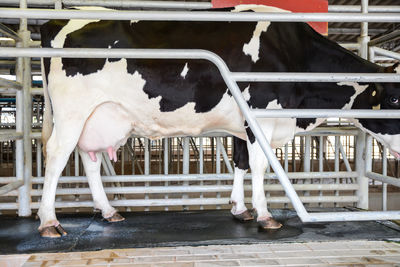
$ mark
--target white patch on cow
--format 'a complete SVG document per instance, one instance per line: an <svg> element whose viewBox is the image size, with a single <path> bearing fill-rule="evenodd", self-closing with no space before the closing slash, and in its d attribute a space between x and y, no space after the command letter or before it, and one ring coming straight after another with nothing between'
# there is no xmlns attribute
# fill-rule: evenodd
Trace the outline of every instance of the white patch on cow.
<svg viewBox="0 0 400 267"><path fill-rule="evenodd" d="M251 96L250 95L249 91L250 85L248 85L242 93L243 97L246 101L249 101Z"/></svg>
<svg viewBox="0 0 400 267"><path fill-rule="evenodd" d="M114 45L116 45L119 41L120 40L116 40L115 42L114 40Z"/></svg>
<svg viewBox="0 0 400 267"><path fill-rule="evenodd" d="M400 74L400 64L394 69L397 74Z"/></svg>
<svg viewBox="0 0 400 267"><path fill-rule="evenodd" d="M274 149L280 147L284 145L293 138L296 128L296 120L288 118L259 118L257 120L264 131L273 131L271 132L265 132L266 136L271 136L271 145ZM281 105L279 105L276 99L268 103L266 109L283 109Z"/></svg>
<svg viewBox="0 0 400 267"><path fill-rule="evenodd" d="M259 58L260 38L262 32L266 32L268 27L270 24L270 22L258 22L255 29L253 33L253 35L249 43L245 44L244 43L243 50L244 54L247 55L251 56L253 62L255 63L257 62Z"/></svg>
<svg viewBox="0 0 400 267"><path fill-rule="evenodd" d="M244 202L244 192L243 183L244 177L247 172L247 170L243 170L238 168L239 167L235 167L234 176L233 188L231 194L230 200L235 203L232 206L231 212L233 215L237 215L242 213L246 211L247 209Z"/></svg>
<svg viewBox="0 0 400 267"><path fill-rule="evenodd" d="M352 106L357 96L364 92L368 85L359 85L358 83L354 82L341 82L336 84L340 86L346 85L344 86L351 86L354 88L355 92L356 93L351 96L349 103L345 104L342 108L343 109L351 109Z"/></svg>
<svg viewBox="0 0 400 267"><path fill-rule="evenodd" d="M243 45L243 50L244 54L250 56L254 63L258 61L259 57L260 43L260 39L262 32L266 32L270 23L269 21L261 21L257 23L257 24L252 37L249 43ZM286 10L285 10L274 7L259 5L237 5L232 12L250 11L259 12L278 12L282 13L285 12L291 12Z"/></svg>
<svg viewBox="0 0 400 267"><path fill-rule="evenodd" d="M65 40L67 35L82 28L88 24L93 22L97 22L100 20L70 20L61 30L51 42L51 46L54 48L63 48Z"/></svg>
<svg viewBox="0 0 400 267"><path fill-rule="evenodd" d="M138 20L130 20L130 24L138 23L140 21Z"/></svg>
<svg viewBox="0 0 400 267"><path fill-rule="evenodd" d="M182 78L183 76L184 80L189 70L188 65L188 63L186 63L180 75Z"/></svg>

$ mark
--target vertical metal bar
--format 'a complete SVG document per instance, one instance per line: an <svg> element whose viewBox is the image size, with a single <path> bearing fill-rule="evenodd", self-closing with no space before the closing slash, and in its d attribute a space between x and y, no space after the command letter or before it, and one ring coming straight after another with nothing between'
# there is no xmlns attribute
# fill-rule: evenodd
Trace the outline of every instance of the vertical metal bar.
<svg viewBox="0 0 400 267"><path fill-rule="evenodd" d="M134 176L135 172L135 154L136 138L132 138L131 144L132 146L132 173Z"/></svg>
<svg viewBox="0 0 400 267"><path fill-rule="evenodd" d="M121 174L124 175L125 173L124 168L125 170L125 146L126 145L122 146L121 153Z"/></svg>
<svg viewBox="0 0 400 267"><path fill-rule="evenodd" d="M296 136L292 141L292 171L295 172L296 172L296 144L295 146L296 142Z"/></svg>
<svg viewBox="0 0 400 267"><path fill-rule="evenodd" d="M144 162L145 168L144 173L145 175L149 175L150 173L150 166L151 162L150 155L150 144L149 139L145 138L144 141L145 150L144 153ZM145 187L147 187L150 185L149 182L145 182ZM146 200L149 199L149 195L147 194L145 194L145 198ZM145 211L149 211L149 207L145 207Z"/></svg>
<svg viewBox="0 0 400 267"><path fill-rule="evenodd" d="M368 35L368 22L362 22L361 25L361 34L358 41L360 45L359 55L363 58L366 59L368 58L368 42L370 41L370 37ZM361 10L363 14L369 13L368 12L368 0L361 0Z"/></svg>
<svg viewBox="0 0 400 267"><path fill-rule="evenodd" d="M219 174L221 173L221 158L220 160L221 152L221 146L220 137L217 137L215 138L216 142L216 173ZM216 197L218 198L222 197L221 196L220 192L217 192ZM216 209L221 209L221 207L220 205L216 205ZM217 182L218 187L221 183L221 182L219 179Z"/></svg>
<svg viewBox="0 0 400 267"><path fill-rule="evenodd" d="M216 142L216 173L219 174L221 173L221 157L220 159L221 154L220 149L221 151L221 145L219 137L217 137L215 138Z"/></svg>
<svg viewBox="0 0 400 267"><path fill-rule="evenodd" d="M199 171L198 169L199 174L203 174L204 170L204 156L203 143L203 139L201 136L199 139ZM204 185L204 183L202 179L200 182L200 186ZM200 193L200 198L202 198L204 197L203 193ZM200 208L200 210L202 210L204 209L203 205L201 205Z"/></svg>
<svg viewBox="0 0 400 267"><path fill-rule="evenodd" d="M319 166L318 167L318 171L321 172L323 171L323 154L325 145L323 136L319 136L319 145L318 158L318 162ZM319 191L319 196L322 197L323 195L323 190ZM318 205L319 207L323 207L322 201L321 203L318 203ZM323 183L323 179L319 179L319 183Z"/></svg>
<svg viewBox="0 0 400 267"><path fill-rule="evenodd" d="M285 172L288 172L288 144L285 144L284 149L284 166Z"/></svg>
<svg viewBox="0 0 400 267"><path fill-rule="evenodd" d="M183 174L189 174L190 155L189 144L189 137L184 137L183 140L183 154L182 158L183 162L182 171ZM189 186L189 185L188 181L184 181L183 184L183 186ZM183 199L187 199L188 197L188 195L187 194L183 194L182 197ZM188 208L187 206L183 206L183 210L188 210Z"/></svg>
<svg viewBox="0 0 400 267"><path fill-rule="evenodd" d="M339 136L335 136L335 153L334 166L334 170L335 172L339 172L340 168L339 162L340 158L339 143L340 141ZM336 178L336 182L334 183L338 184L340 183L340 179L338 178ZM339 196L339 191L336 190L335 192L335 196ZM336 207L338 206L337 203L334 203L335 208Z"/></svg>
<svg viewBox="0 0 400 267"><path fill-rule="evenodd" d="M145 167L144 173L145 175L149 175L150 173L150 161L149 142L150 144L149 139L145 138L144 141L144 169Z"/></svg>
<svg viewBox="0 0 400 267"><path fill-rule="evenodd" d="M358 200L357 207L364 209L368 209L368 178L365 177L366 168L367 164L371 159L366 157L371 155L367 155L366 142L366 134L360 130L356 141L356 170L358 174L357 181L358 181L359 189L357 193Z"/></svg>
<svg viewBox="0 0 400 267"><path fill-rule="evenodd" d="M22 107L23 116L21 117L23 126L23 159L18 158L23 164L23 173L19 173L19 177L23 177L24 185L18 189L19 205L18 212L19 216L31 216L31 211L30 206L31 200L30 191L31 193L32 159L32 145L31 132L32 110L31 91L30 93L31 83L31 69L30 58L22 58L19 64L20 70L19 74L23 87L22 93L23 97L19 99L23 107L19 106L21 112ZM19 37L20 36L22 40L20 47L29 47L30 33L27 26L27 19L20 19ZM20 9L27 9L27 4L26 0L20 0ZM19 158L21 155L18 155Z"/></svg>
<svg viewBox="0 0 400 267"><path fill-rule="evenodd" d="M225 164L226 169L224 169L224 171L228 170L229 173L233 173L233 170L226 151L225 148L224 144L222 143L220 138L219 137L215 140L217 140L217 145L219 145L219 149L220 155L224 156L223 157L223 160ZM220 167L220 173L221 171L221 165Z"/></svg>
<svg viewBox="0 0 400 267"><path fill-rule="evenodd" d="M305 137L304 148L304 159L303 166L304 172L310 172L310 165L311 147L311 137L312 136L308 135ZM309 196L311 192L307 191L303 191L304 196ZM303 182L304 184L308 184L309 182L309 180L308 179L304 179Z"/></svg>
<svg viewBox="0 0 400 267"><path fill-rule="evenodd" d="M42 156L41 145L41 141L40 139L36 139L37 148L36 153L36 163L37 173L36 171L37 177L41 177L42 175Z"/></svg>
<svg viewBox="0 0 400 267"><path fill-rule="evenodd" d="M75 148L74 153L74 174L75 176L79 176L79 153L78 148Z"/></svg>
<svg viewBox="0 0 400 267"><path fill-rule="evenodd" d="M169 151L169 140L168 138L164 138L163 140L164 150L164 174L167 175L168 175ZM168 182L167 180L164 184L166 187L170 184ZM168 206L165 206L164 209L166 211L168 211ZM165 194L165 199L168 199L168 194Z"/></svg>
<svg viewBox="0 0 400 267"><path fill-rule="evenodd" d="M382 175L386 176L387 174L387 148L384 146L382 150ZM382 183L382 209L383 211L387 211L387 185L386 183Z"/></svg>
<svg viewBox="0 0 400 267"><path fill-rule="evenodd" d="M324 149L325 143L324 145L324 140L323 136L319 136L319 152L318 150L319 154L319 172L322 172L323 170L323 155Z"/></svg>

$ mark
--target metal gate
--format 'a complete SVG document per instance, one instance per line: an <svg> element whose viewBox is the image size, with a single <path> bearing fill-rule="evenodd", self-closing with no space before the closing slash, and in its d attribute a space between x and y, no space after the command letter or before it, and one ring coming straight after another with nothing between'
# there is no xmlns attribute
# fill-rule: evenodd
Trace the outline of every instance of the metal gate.
<svg viewBox="0 0 400 267"><path fill-rule="evenodd" d="M32 209L38 209L42 180L41 174L40 145L37 146L37 177L32 177L32 138L36 145L41 134L32 131L31 124L32 110L31 94L38 91L31 89L31 66L30 57L103 57L106 53L108 58L160 58L207 59L216 65L230 90L275 172L266 174L269 203L291 204L304 222L311 221L393 219L400 219L400 211L374 212L308 213L302 203L353 203L360 208L368 209L368 180L372 179L396 186L400 186L399 179L371 172L371 161L363 159L363 153L370 160L372 138L355 130L318 129L315 133L305 134L304 171L286 174L259 128L255 117L308 117L318 113L321 118L335 117L380 118L400 118L399 111L343 110L292 110L250 110L237 87L237 81L270 82L294 81L299 82L336 82L341 81L372 82L377 81L400 82L399 74L375 74L273 73L232 73L218 56L208 51L200 50L113 49L55 49L33 48L36 44L29 41L30 34L27 30L27 18L43 19L58 18L88 18L128 20L134 19L147 20L183 20L242 21L337 21L362 22L362 34L358 47L362 56L366 58L368 51L368 31L367 22L400 22L399 13L368 13L367 1L362 2L362 13L295 14L263 13L243 13L163 11L96 11L28 9L25 1L21 1L21 9L0 8L0 18L21 18L21 25L18 35L5 31L15 39L17 48L7 47L0 49L0 57L17 57L17 82L1 80L7 92L16 94L16 131L1 131L1 140L15 140L15 177L1 178L1 183L7 184L0 189L7 199L0 204L2 210L17 210L20 216L30 215ZM228 154L219 137L215 138L215 154L216 162L215 173L205 174L201 166L204 158L203 137L192 142L192 147L198 150L199 166L196 174L190 173L190 137L181 138L182 148L182 174L169 174L169 167L165 165L163 175L150 174L151 155L151 142L143 139L144 175L115 175L114 169L107 158L103 157L103 169L106 175L103 180L106 184L106 193L115 196L112 205L126 207L131 210L136 207L189 208L220 207L228 203L232 179L232 169ZM335 170L330 172L323 172L321 167L318 172L311 172L310 158L311 136L317 140L330 135L338 136L345 134L354 137L354 167L352 168L337 137L335 141ZM60 180L61 187L56 191L58 196L64 199L55 203L58 208L74 208L92 207L91 199L86 197L89 193L85 178L79 175L79 159L76 152L73 157L76 176L63 176ZM382 55L399 59L399 54L377 48L370 47L370 55ZM164 165L169 162L170 153L168 148L174 139L164 139L163 146ZM342 172L337 166L341 154L346 170ZM190 7L191 4L169 3L173 6ZM225 163L227 173L221 173L221 160ZM288 157L284 157L284 167L288 166ZM302 192L300 199L295 190ZM320 163L323 157L318 153ZM290 181L296 181L294 187ZM283 152L287 155L288 147ZM124 152L121 157L128 155Z"/></svg>

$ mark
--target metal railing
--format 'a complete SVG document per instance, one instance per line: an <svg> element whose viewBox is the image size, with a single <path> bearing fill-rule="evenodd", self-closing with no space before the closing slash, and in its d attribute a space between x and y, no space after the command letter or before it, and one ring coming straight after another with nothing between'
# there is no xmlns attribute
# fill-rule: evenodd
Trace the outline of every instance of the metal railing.
<svg viewBox="0 0 400 267"><path fill-rule="evenodd" d="M167 50L145 49L129 50L119 49L51 49L17 48L5 48L0 51L0 55L6 57L28 57L33 56L50 57L54 56L69 57L103 57L107 53L107 57L144 58L169 58L192 59L204 59L208 60L216 65L230 90L269 161L293 206L302 220L306 222L315 221L393 219L400 219L400 211L382 212L356 212L334 213L308 213L294 189L281 165L277 160L258 124L254 115L245 102L236 83L240 75L247 76L242 73L233 75L222 60L216 55L204 50ZM134 19L145 20L183 20L206 21L257 21L261 20L280 21L331 21L364 22L363 36L367 31L365 22L400 22L400 16L394 13L380 14L366 14L367 6L363 0L363 14L357 13L336 14L332 13L326 14L310 14L250 13L192 12L188 13L177 11L160 12L140 11L105 11L49 10L15 9L0 8L0 17L41 18L58 18L107 19L130 20ZM364 150L364 135L360 134L357 139L357 171L359 182L358 198L359 206L365 206L366 176L373 177L369 172L368 162L365 168L361 158ZM369 111L351 111L335 110L335 114L328 114L324 116L368 116L372 118L386 117L390 114L391 118L400 118L399 112L383 111L378 113ZM379 77L379 82L399 82L398 75L380 74L373 77L366 74L349 74L360 76L348 78L360 81L376 81ZM29 126L25 126L24 131L25 154L29 150L28 146L31 135ZM24 94L30 94L29 87L25 85L31 78L26 76L27 70L24 74ZM27 101L31 97L24 96L25 102L25 118L30 117L26 107L30 107ZM24 184L29 186L30 180L29 171L25 171L24 178ZM193 204L193 199L175 201L180 205ZM339 78L340 74L332 74L331 77L319 81L332 81ZM365 56L365 43L368 38L364 39L361 43L361 54ZM242 79L259 81L265 78L252 76ZM121 204L128 205L130 201L118 200L115 205ZM145 199L143 205L158 204ZM299 79L304 79L307 74L296 74ZM282 79L286 79L292 74L281 74ZM300 111L296 111L296 114L289 114L293 117L300 116ZM264 111L262 116L270 116L268 111ZM87 205L84 203L75 203L74 206ZM32 209L37 206L31 205ZM302 116L310 116L306 114Z"/></svg>

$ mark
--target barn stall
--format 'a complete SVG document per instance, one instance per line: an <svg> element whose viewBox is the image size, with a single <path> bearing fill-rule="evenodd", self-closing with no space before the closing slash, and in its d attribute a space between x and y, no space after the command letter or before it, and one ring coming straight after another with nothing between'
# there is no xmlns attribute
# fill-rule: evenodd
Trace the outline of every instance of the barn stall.
<svg viewBox="0 0 400 267"><path fill-rule="evenodd" d="M117 225L106 225L97 214L93 215L93 204L78 152L73 153L59 181L56 202L57 213L68 230L83 227L89 231L69 235L60 242L40 239L36 231L38 223L32 216L38 209L42 190L44 169L40 140L40 131L44 106L42 95L39 58L55 54L39 47L38 27L49 18L70 18L74 12L80 18L94 16L92 11L61 12L47 9L81 5L97 5L129 10L129 12L98 12L95 16L100 19L185 20L216 19L212 14L204 16L204 12L182 12L189 9L205 9L213 6L207 2L188 2L88 1L81 3L77 1L19 1L4 0L0 11L2 40L0 53L2 74L10 76L2 78L1 135L1 188L0 207L3 222L3 253L62 252L116 248L194 245L223 245L230 244L352 240L396 240L400 228L388 220L400 220L398 163L385 148L346 121L345 117L395 118L400 116L398 112L325 110L318 111L321 117L329 118L325 125L311 132L299 135L289 144L272 152L266 143L264 147L272 166L265 175L267 199L274 216L285 222L283 229L278 232L258 232L256 225L239 224L232 220L228 211L233 175L232 138L221 132L209 136L170 138L156 141L133 136L118 153L118 163L111 163L107 156L102 158L103 183L112 205L124 214L128 221ZM368 59L384 65L399 60L398 25L400 8L387 1L352 2L330 1L327 14L253 14L245 17L238 14L223 14L217 20L232 21L255 21L259 20L284 21L329 21L328 37ZM347 81L399 81L398 75L382 74L377 75L357 74L294 74L267 75L230 73L219 59L207 52L177 51L170 53L163 51L130 51L129 57L184 58L205 58L218 65L234 95L235 83L240 80L281 81L313 81L324 82ZM111 57L122 57L119 51L60 51L58 56L83 56L100 57L107 53ZM286 110L268 114L249 113L249 116L308 117L310 110ZM251 205L250 174L245 180L246 204ZM16 224L25 231L11 231ZM332 221L323 223L301 224L305 222ZM353 220L370 221L360 223L346 222ZM6 9L20 4L20 9ZM248 106L242 105L242 110L246 112ZM317 239L306 239L315 234ZM85 240L96 240L96 245ZM375 220L384 221L384 226Z"/></svg>

